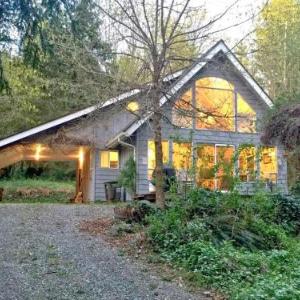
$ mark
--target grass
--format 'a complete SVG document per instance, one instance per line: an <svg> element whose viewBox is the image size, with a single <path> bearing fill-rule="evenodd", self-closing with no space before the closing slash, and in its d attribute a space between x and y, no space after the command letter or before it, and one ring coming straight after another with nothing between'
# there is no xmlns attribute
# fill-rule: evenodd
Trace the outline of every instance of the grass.
<svg viewBox="0 0 300 300"><path fill-rule="evenodd" d="M0 188L4 188L4 195L2 203L68 203L70 198L74 196L75 188L75 182L69 181L57 181L46 179L12 179L8 180L0 180Z"/></svg>

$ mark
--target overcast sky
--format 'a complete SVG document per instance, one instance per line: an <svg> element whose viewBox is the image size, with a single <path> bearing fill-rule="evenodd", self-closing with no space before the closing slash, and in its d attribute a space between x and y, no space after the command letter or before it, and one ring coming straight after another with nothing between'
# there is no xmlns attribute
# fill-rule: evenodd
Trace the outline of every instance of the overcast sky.
<svg viewBox="0 0 300 300"><path fill-rule="evenodd" d="M240 0L223 18L222 20L215 25L217 29L222 29L228 26L240 23L242 21L246 20L254 14L256 16L266 2L266 0ZM218 38L223 38L231 45L243 38L253 29L253 21L252 19L236 27L231 28L219 34L218 33ZM223 12L226 8L233 4L237 0L205 0L206 4L208 17L212 17L218 14ZM193 0L196 6L199 0Z"/></svg>

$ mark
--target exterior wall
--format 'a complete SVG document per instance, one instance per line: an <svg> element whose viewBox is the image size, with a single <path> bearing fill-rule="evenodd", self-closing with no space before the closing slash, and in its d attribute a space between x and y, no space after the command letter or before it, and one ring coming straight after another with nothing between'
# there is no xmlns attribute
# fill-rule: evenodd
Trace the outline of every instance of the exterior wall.
<svg viewBox="0 0 300 300"><path fill-rule="evenodd" d="M239 145L249 143L258 146L260 145L260 134L239 133L218 131L198 130L194 130L191 136L191 130L187 129L171 129L166 126L163 129L162 139L170 141L169 146L169 156L171 164L172 162L172 145L171 141L174 136L189 140L192 135L192 144L194 148L199 144L218 144L233 145L237 149ZM147 176L148 165L147 156L148 139L153 139L153 134L149 126L145 125L139 129L137 133L137 166L138 170L137 193L145 193L149 192L149 182ZM287 187L287 163L284 155L284 151L281 147L277 147L278 171L278 186L285 191Z"/></svg>
<svg viewBox="0 0 300 300"><path fill-rule="evenodd" d="M169 123L164 122L162 126L162 138L171 141L174 137L178 137L182 139L191 140L194 148L197 144L219 144L232 145L236 147L243 144L249 143L257 146L260 145L260 133L246 133L219 131L190 129L176 128ZM245 83L240 75L235 72L231 65L223 61L223 65L217 64L208 64L208 67L195 76L193 80L208 77L217 77L222 78L234 84L236 90L251 106L256 111L257 123L257 131L259 132L260 123L267 108L267 106L253 90ZM145 193L149 192L149 183L147 177L148 162L147 161L147 141L153 138L153 133L148 122L138 129L136 134L137 162L138 174L137 193ZM278 167L278 185L285 190L287 189L287 163L284 155L284 151L280 146L277 147ZM171 113L172 104L165 105L165 114L172 120ZM169 155L170 161L172 164L172 143L169 143ZM185 90L191 87L187 85Z"/></svg>
<svg viewBox="0 0 300 300"><path fill-rule="evenodd" d="M101 114L101 119L95 119L98 121L93 123L93 131L96 148L94 162L95 160L95 200L101 200L105 199L104 182L117 180L121 170L107 169L101 169L99 166L99 149L104 149L105 145L109 140L128 127L128 125L134 121L132 114L108 109L105 113ZM192 143L194 147L198 144L219 144L232 145L237 148L239 145L247 143L256 145L260 145L260 133L246 133L204 130L176 128L169 123L164 122L162 125L162 137L166 140L171 140L174 136L190 140L192 136ZM236 70L226 59L220 58L217 61L208 63L206 67L198 74L195 75L194 80L206 77L217 77L222 78L230 82L235 86L235 90L245 99L256 112L258 132L265 112L268 107L253 90ZM136 146L137 181L137 193L145 193L149 192L149 183L147 177L148 165L147 154L148 140L153 138L153 133L150 125L151 119L138 129L130 143ZM277 147L278 167L278 183L285 191L287 187L287 164L282 147ZM120 147L119 150L120 168L121 168L129 157L133 150L127 147ZM171 120L172 98L170 103L165 105L165 112ZM170 162L172 162L172 143L169 143L169 154ZM184 92L182 89L177 96ZM185 90L191 87L186 85Z"/></svg>
<svg viewBox="0 0 300 300"><path fill-rule="evenodd" d="M121 169L132 154L133 150L128 147L120 147L118 148L119 152L119 169L100 168L100 149L96 149L95 152L94 158L95 164L95 194L94 198L96 201L101 200L105 200L105 194L104 183L108 181L116 181L118 178Z"/></svg>

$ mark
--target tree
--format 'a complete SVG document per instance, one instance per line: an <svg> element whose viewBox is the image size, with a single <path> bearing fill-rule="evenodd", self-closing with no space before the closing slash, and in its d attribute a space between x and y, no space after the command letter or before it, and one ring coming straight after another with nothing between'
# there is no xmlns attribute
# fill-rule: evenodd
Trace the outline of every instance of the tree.
<svg viewBox="0 0 300 300"><path fill-rule="evenodd" d="M5 75L5 69L2 62L2 57L4 53L12 52L22 58L23 62L32 67L41 71L60 57L63 46L73 50L75 45L80 47L82 51L85 50L85 56L93 57L100 62L103 56L99 55L102 49L107 53L107 45L101 42L99 32L100 19L95 9L94 0L52 0L38 1L30 0L26 1L20 0L3 0L0 4L0 90L9 89L9 83ZM59 55L56 55L59 48ZM46 61L50 58L53 61Z"/></svg>
<svg viewBox="0 0 300 300"><path fill-rule="evenodd" d="M6 25L17 23L14 17L18 19L29 9L28 15L39 16L39 9L48 8L50 16L43 14L38 19L37 32L31 35L23 32L21 27L19 34L21 42L19 51L8 51L15 42L10 31L5 32L0 30L1 38L0 43L2 47L0 54L2 61L0 68L2 68L2 89L0 89L1 117L0 124L0 137L28 128L90 105L98 103L100 96L105 98L111 84L111 80L102 69L105 61L106 69L111 60L110 49L109 45L101 40L99 33L101 26L101 21L92 1L78 1L69 9L70 17L61 9L60 13L55 13L55 18L50 14L55 7L51 7L51 1L40 3L41 7L31 6L29 1L21 7L21 2L11 1L6 5L17 10L9 15L9 9L3 10L7 17ZM27 17L25 25L31 28L31 19ZM1 2L0 6L6 4ZM67 1L62 1L67 5Z"/></svg>
<svg viewBox="0 0 300 300"><path fill-rule="evenodd" d="M186 57L187 53L183 53L179 55L177 49L183 48L194 43L201 45L210 36L212 25L222 18L235 4L228 8L222 13L208 21L203 17L204 5L192 6L190 0L155 1L145 0L127 0L123 1L115 0L110 0L108 5L104 3L99 5L100 10L108 21L109 25L114 27L114 30L117 40L123 42L117 46L116 54L121 55L128 56L140 62L141 70L149 79L149 83L145 86L139 86L145 96L143 107L143 112L151 116L151 125L153 129L154 136L156 164L155 175L156 173L156 200L159 207L163 208L165 204L165 198L163 188L163 169L162 140L161 123L165 116L162 108L160 104L160 99L164 96L168 98L172 96L168 91L165 84L164 79L167 75L172 73L179 67L174 62L182 61L189 62L193 61L196 57Z"/></svg>
<svg viewBox="0 0 300 300"><path fill-rule="evenodd" d="M261 74L259 74L262 83L268 88L270 95L274 98L284 94L291 94L299 92L300 82L300 30L300 3L296 0L271 0L267 6L262 12L259 22L256 28L257 46L255 57L257 68Z"/></svg>

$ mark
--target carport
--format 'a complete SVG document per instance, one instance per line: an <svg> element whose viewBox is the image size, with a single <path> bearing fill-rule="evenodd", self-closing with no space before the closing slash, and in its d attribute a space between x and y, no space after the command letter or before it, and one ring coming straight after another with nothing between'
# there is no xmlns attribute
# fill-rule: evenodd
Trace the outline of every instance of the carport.
<svg viewBox="0 0 300 300"><path fill-rule="evenodd" d="M76 192L75 199L79 202L85 202L89 200L90 194L89 182L90 180L89 176L90 166L90 148L86 146L66 145L51 145L36 143L19 143L14 145L8 146L0 150L0 169L4 168L21 161L34 161L38 162L49 161L75 161L77 165L76 176Z"/></svg>

